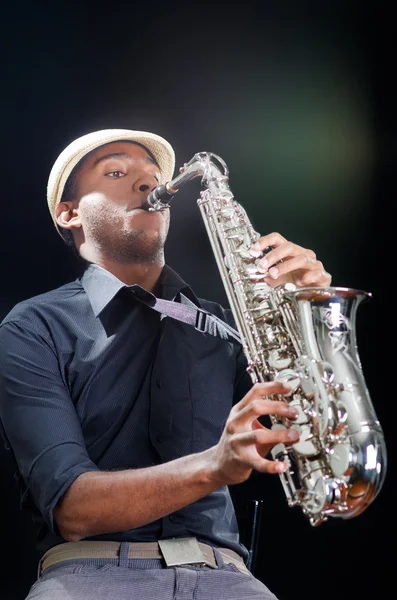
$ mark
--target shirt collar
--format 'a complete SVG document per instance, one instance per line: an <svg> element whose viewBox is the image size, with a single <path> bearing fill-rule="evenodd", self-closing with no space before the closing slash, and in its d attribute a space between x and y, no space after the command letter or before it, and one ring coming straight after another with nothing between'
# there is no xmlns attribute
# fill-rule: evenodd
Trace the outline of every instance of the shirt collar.
<svg viewBox="0 0 397 600"><path fill-rule="evenodd" d="M96 317L97 317L119 292L122 288L139 288L139 285L128 286L121 281L114 275L110 272L96 264L89 264L80 280L83 287L88 297ZM165 264L161 273L158 284L158 297L170 300L174 300L181 291L195 303L201 305L188 284L174 271ZM145 293L150 294L150 292Z"/></svg>

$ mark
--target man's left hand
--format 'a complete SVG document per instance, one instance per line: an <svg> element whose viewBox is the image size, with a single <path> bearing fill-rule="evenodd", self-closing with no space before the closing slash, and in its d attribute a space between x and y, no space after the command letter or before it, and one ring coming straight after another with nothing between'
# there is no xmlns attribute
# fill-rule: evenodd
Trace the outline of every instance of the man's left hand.
<svg viewBox="0 0 397 600"><path fill-rule="evenodd" d="M253 250L263 250L271 248L259 261L258 266L264 273L264 280L273 287L290 282L299 287L311 286L322 287L330 286L332 278L330 274L325 270L322 262L318 260L314 251L302 247L287 240L278 233L272 233L262 236L252 247Z"/></svg>

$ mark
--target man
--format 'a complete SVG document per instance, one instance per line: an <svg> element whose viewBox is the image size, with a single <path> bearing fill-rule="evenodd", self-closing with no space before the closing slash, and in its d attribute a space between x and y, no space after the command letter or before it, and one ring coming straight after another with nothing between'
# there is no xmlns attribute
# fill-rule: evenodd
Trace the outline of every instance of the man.
<svg viewBox="0 0 397 600"><path fill-rule="evenodd" d="M283 402L264 399L269 394L288 394L289 386L274 382L251 385L241 346L153 311L155 297L201 307L233 326L231 311L196 297L192 289L164 263L164 248L170 220L169 210L154 212L141 209L151 189L172 179L175 164L174 151L168 142L155 134L125 130L104 130L85 135L71 143L56 160L49 177L47 195L50 212L58 231L88 264L82 277L57 289L22 302L13 308L0 325L0 413L3 435L16 460L24 506L31 511L37 530L37 548L40 554L39 576L27 597L43 600L126 598L226 598L275 598L265 585L251 575L244 564L248 552L240 542L232 503L227 486L245 481L254 470L270 474L283 472L286 464L265 458L276 443L294 444L299 436L295 430L268 430L257 420L263 415L278 415L292 422L297 414ZM259 238L258 249L273 248L260 263L266 281L272 285L292 281L298 285L329 286L331 278L313 252L288 241L275 232Z"/></svg>

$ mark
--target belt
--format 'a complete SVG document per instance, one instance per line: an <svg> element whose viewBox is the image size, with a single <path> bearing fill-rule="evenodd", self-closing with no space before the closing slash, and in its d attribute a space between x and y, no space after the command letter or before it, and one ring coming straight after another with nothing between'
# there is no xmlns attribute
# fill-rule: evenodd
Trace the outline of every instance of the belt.
<svg viewBox="0 0 397 600"><path fill-rule="evenodd" d="M187 565L206 565L216 569L217 565L213 546L200 542L195 538L173 538L154 542L132 542L128 544L128 559L162 559L167 567ZM51 548L44 554L40 562L40 574L51 566L67 561L82 559L99 559L110 560L119 558L121 545L119 542L105 541L80 541L76 542L66 542ZM217 548L225 564L234 564L241 573L251 574L246 566L242 557L232 550L227 548Z"/></svg>

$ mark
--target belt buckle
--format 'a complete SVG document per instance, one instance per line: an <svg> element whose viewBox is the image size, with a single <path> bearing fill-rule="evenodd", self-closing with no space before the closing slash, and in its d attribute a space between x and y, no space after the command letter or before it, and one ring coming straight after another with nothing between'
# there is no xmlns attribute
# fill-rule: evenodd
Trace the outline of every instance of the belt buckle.
<svg viewBox="0 0 397 600"><path fill-rule="evenodd" d="M167 567L186 565L208 565L216 568L216 565L209 564L209 563L205 558L195 537L186 537L184 538L173 538L158 541L159 546Z"/></svg>

